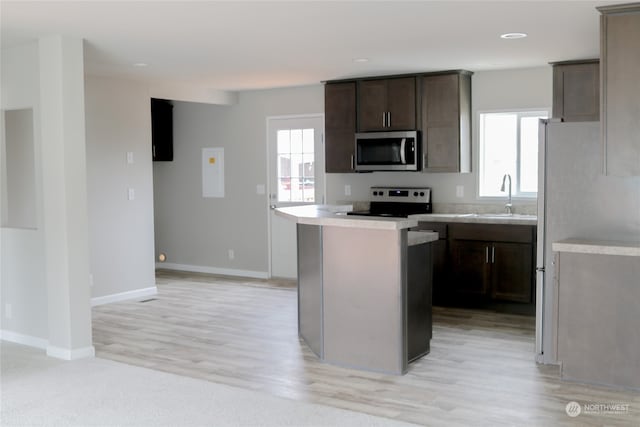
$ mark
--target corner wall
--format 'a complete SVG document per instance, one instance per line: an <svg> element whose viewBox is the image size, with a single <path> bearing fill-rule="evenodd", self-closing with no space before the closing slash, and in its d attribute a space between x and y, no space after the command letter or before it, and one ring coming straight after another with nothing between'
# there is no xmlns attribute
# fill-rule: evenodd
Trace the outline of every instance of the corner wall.
<svg viewBox="0 0 640 427"><path fill-rule="evenodd" d="M323 85L270 90L240 92L236 105L224 106L179 102L174 102L174 162L157 162L153 163L154 188L156 253L163 252L167 254L167 266L188 266L194 271L198 271L225 272L260 277L266 276L268 269L268 226L267 195L256 194L256 185L267 184L267 141L266 118L270 116L322 113L324 109ZM202 198L201 150L205 147L223 147L225 151L225 198ZM227 249L235 250L235 260L228 260Z"/></svg>
<svg viewBox="0 0 640 427"><path fill-rule="evenodd" d="M1 50L1 76L2 110L32 108L34 121L34 148L36 179L36 227L32 229L5 227L0 228L1 249L0 254L0 328L3 338L42 348L46 347L48 339L47 311L47 288L45 278L45 265L42 194L40 110L40 72L38 43L35 42L24 46Z"/></svg>
<svg viewBox="0 0 640 427"><path fill-rule="evenodd" d="M156 290L155 281L153 211L153 189L151 145L150 98L147 86L139 82L92 76L87 76L85 80L86 129L87 145L87 175L89 226L90 266L93 283L91 295L93 305L130 298L154 294ZM131 187L135 194L134 200L128 200L128 191ZM132 163L128 163L127 152L132 154Z"/></svg>

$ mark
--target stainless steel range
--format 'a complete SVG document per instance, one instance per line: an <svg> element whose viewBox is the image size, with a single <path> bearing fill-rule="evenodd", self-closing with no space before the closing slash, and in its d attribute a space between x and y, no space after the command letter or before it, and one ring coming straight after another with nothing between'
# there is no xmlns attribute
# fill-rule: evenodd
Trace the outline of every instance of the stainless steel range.
<svg viewBox="0 0 640 427"><path fill-rule="evenodd" d="M427 187L371 187L370 192L370 209L367 211L357 211L349 212L348 215L378 216L385 217L406 217L412 214L432 213L431 192L431 188Z"/></svg>

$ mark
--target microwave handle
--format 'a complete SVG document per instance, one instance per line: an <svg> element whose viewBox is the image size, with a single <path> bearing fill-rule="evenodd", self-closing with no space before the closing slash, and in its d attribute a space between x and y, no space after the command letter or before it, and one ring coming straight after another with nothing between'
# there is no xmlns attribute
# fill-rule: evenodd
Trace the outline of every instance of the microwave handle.
<svg viewBox="0 0 640 427"><path fill-rule="evenodd" d="M402 138L400 148L401 164L406 164L405 145L406 147L406 138Z"/></svg>

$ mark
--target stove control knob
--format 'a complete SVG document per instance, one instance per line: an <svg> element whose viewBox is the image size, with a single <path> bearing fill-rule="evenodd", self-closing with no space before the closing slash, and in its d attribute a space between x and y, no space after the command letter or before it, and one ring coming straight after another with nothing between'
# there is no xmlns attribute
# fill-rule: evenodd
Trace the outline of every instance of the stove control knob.
<svg viewBox="0 0 640 427"><path fill-rule="evenodd" d="M418 192L416 191L413 193L414 197L417 197L418 196Z"/></svg>
<svg viewBox="0 0 640 427"><path fill-rule="evenodd" d="M373 196L377 196L377 191L374 191L373 194Z"/></svg>
<svg viewBox="0 0 640 427"><path fill-rule="evenodd" d="M423 197L424 197L425 193L424 192L420 192L420 196Z"/></svg>

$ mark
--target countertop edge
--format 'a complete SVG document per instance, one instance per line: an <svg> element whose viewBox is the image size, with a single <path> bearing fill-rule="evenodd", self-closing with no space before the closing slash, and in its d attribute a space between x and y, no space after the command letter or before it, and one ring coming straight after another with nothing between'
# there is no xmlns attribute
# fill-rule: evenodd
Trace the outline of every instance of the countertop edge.
<svg viewBox="0 0 640 427"><path fill-rule="evenodd" d="M439 233L432 231L408 231L408 246L420 245L421 244L433 242L439 240Z"/></svg>
<svg viewBox="0 0 640 427"><path fill-rule="evenodd" d="M304 206L285 207L275 209L276 215L293 221L299 224L342 227L387 230L399 230L406 229L417 226L418 222L416 219L408 218L387 218L355 215L351 216L345 214L352 209L350 205L339 205L335 206L323 205L302 205Z"/></svg>
<svg viewBox="0 0 640 427"><path fill-rule="evenodd" d="M466 214L416 214L414 215L409 215L409 218L418 220L420 222L437 222L460 223L490 224L505 225L524 225L537 226L537 217L533 218L493 217L471 216L466 216Z"/></svg>
<svg viewBox="0 0 640 427"><path fill-rule="evenodd" d="M573 238L575 239L567 239L552 243L552 251L557 252L589 254L602 255L625 256L640 257L640 242L631 242L581 239Z"/></svg>

